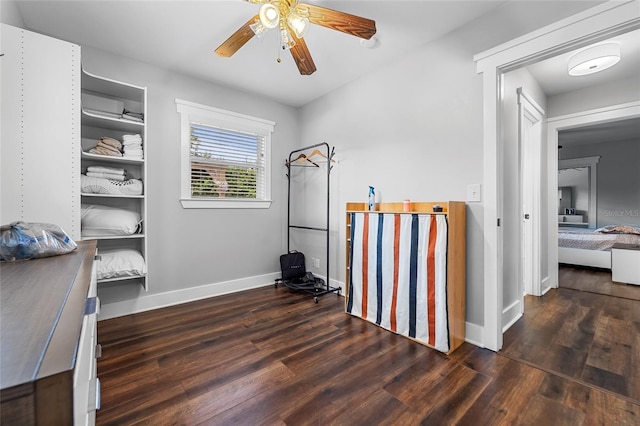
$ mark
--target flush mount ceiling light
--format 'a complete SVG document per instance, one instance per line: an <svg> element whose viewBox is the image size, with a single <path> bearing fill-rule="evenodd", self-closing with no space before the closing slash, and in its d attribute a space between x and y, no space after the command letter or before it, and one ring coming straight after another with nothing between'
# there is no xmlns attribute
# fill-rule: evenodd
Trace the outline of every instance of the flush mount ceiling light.
<svg viewBox="0 0 640 426"><path fill-rule="evenodd" d="M309 75L317 70L303 37L305 36L311 23L335 30L367 40L371 39L376 32L375 21L346 13L333 10L310 4L300 3L296 0L244 0L251 3L261 4L259 12L226 40L215 51L218 56L225 57L231 57L254 36L260 38L266 31L277 28L279 32L281 49L290 51L299 70L302 75Z"/></svg>
<svg viewBox="0 0 640 426"><path fill-rule="evenodd" d="M568 71L570 76L580 76L587 75L602 71L611 67L620 61L620 45L617 43L605 43L592 46L578 52L569 58L568 63Z"/></svg>

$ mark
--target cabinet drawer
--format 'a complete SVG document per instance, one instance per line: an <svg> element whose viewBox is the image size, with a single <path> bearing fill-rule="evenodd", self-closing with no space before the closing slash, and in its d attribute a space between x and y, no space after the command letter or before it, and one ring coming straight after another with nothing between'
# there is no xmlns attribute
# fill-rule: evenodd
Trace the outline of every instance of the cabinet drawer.
<svg viewBox="0 0 640 426"><path fill-rule="evenodd" d="M97 312L99 304L99 300L96 296L87 299L85 312L74 372L74 423L77 425L85 425L90 423L90 419L95 417L96 401L96 391L95 391L97 379L96 375L97 369L96 355L97 341Z"/></svg>

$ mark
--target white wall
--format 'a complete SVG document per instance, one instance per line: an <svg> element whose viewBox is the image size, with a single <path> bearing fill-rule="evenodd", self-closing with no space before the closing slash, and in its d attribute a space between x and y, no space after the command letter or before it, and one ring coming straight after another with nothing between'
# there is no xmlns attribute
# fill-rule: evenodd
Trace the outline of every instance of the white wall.
<svg viewBox="0 0 640 426"><path fill-rule="evenodd" d="M7 0L0 0L0 22L13 26L21 28L24 28L24 22L15 2L17 1Z"/></svg>
<svg viewBox="0 0 640 426"><path fill-rule="evenodd" d="M159 293L174 292L193 287L279 272L279 255L285 251L284 238L286 203L286 181L284 173L283 160L296 142L299 130L296 110L269 100L190 78L125 58L84 47L82 51L83 67L91 73L148 87L148 138L146 145L149 187L148 196L149 290L146 294L140 287L125 284L100 286L100 296L103 304L129 300L131 309L146 305L143 299ZM180 204L180 119L176 110L175 97L187 100L275 121L276 125L272 140L272 204L270 209L237 210L233 209L183 209Z"/></svg>
<svg viewBox="0 0 640 426"><path fill-rule="evenodd" d="M640 157L640 136L634 140L610 142L604 141L598 143L575 146L565 146L559 152L562 159L579 158L584 157L601 156L597 167L597 227L616 224L631 224L640 226L640 168L637 161Z"/></svg>
<svg viewBox="0 0 640 426"><path fill-rule="evenodd" d="M472 60L473 52L457 40L446 38L427 46L410 56L317 100L302 108L302 142L312 144L322 139L336 146L337 164L332 178L333 192L332 226L338 228L332 235L332 276L343 282L345 278L345 202L366 202L369 184L375 186L381 202L401 201L406 198L416 201L432 201L465 200L467 184L482 182L482 88ZM482 323L483 284L482 279L482 206L478 203L467 206L467 321Z"/></svg>
<svg viewBox="0 0 640 426"><path fill-rule="evenodd" d="M554 2L552 10L541 3L506 2L503 6L384 68L351 83L303 107L301 112L302 134L300 146L326 141L335 146L338 160L332 179L332 232L331 275L344 283L345 271L345 203L351 201L366 202L368 185L375 186L382 202L399 201L407 198L417 201L466 200L466 185L482 182L482 79L476 73L472 55L595 5L591 2ZM468 203L467 208L467 262L466 313L468 322L481 326L484 322L483 243L483 212L481 203ZM317 237L303 247L308 256L322 257L321 241ZM317 207L311 207L306 214L311 217L317 213ZM310 190L318 194L319 187Z"/></svg>
<svg viewBox="0 0 640 426"><path fill-rule="evenodd" d="M640 100L640 78L636 77L611 81L606 83L562 94L549 97L547 117L556 117L568 114L596 109L609 106L622 104Z"/></svg>

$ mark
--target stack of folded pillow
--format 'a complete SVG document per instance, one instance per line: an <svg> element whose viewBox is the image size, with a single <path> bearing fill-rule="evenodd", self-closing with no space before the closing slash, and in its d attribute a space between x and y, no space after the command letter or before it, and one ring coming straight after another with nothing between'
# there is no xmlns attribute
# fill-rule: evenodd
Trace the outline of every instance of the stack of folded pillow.
<svg viewBox="0 0 640 426"><path fill-rule="evenodd" d="M123 135L123 157L128 158L143 159L142 139L139 134L134 134L132 135Z"/></svg>

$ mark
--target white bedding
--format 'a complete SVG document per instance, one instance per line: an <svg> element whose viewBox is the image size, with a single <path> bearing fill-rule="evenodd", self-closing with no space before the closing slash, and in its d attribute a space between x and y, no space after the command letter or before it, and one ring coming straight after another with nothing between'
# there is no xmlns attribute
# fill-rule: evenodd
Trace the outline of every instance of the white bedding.
<svg viewBox="0 0 640 426"><path fill-rule="evenodd" d="M559 247L591 250L610 251L612 246L617 243L632 244L640 244L640 235L630 234L618 234L597 232L593 229L560 227L558 229L558 241Z"/></svg>

